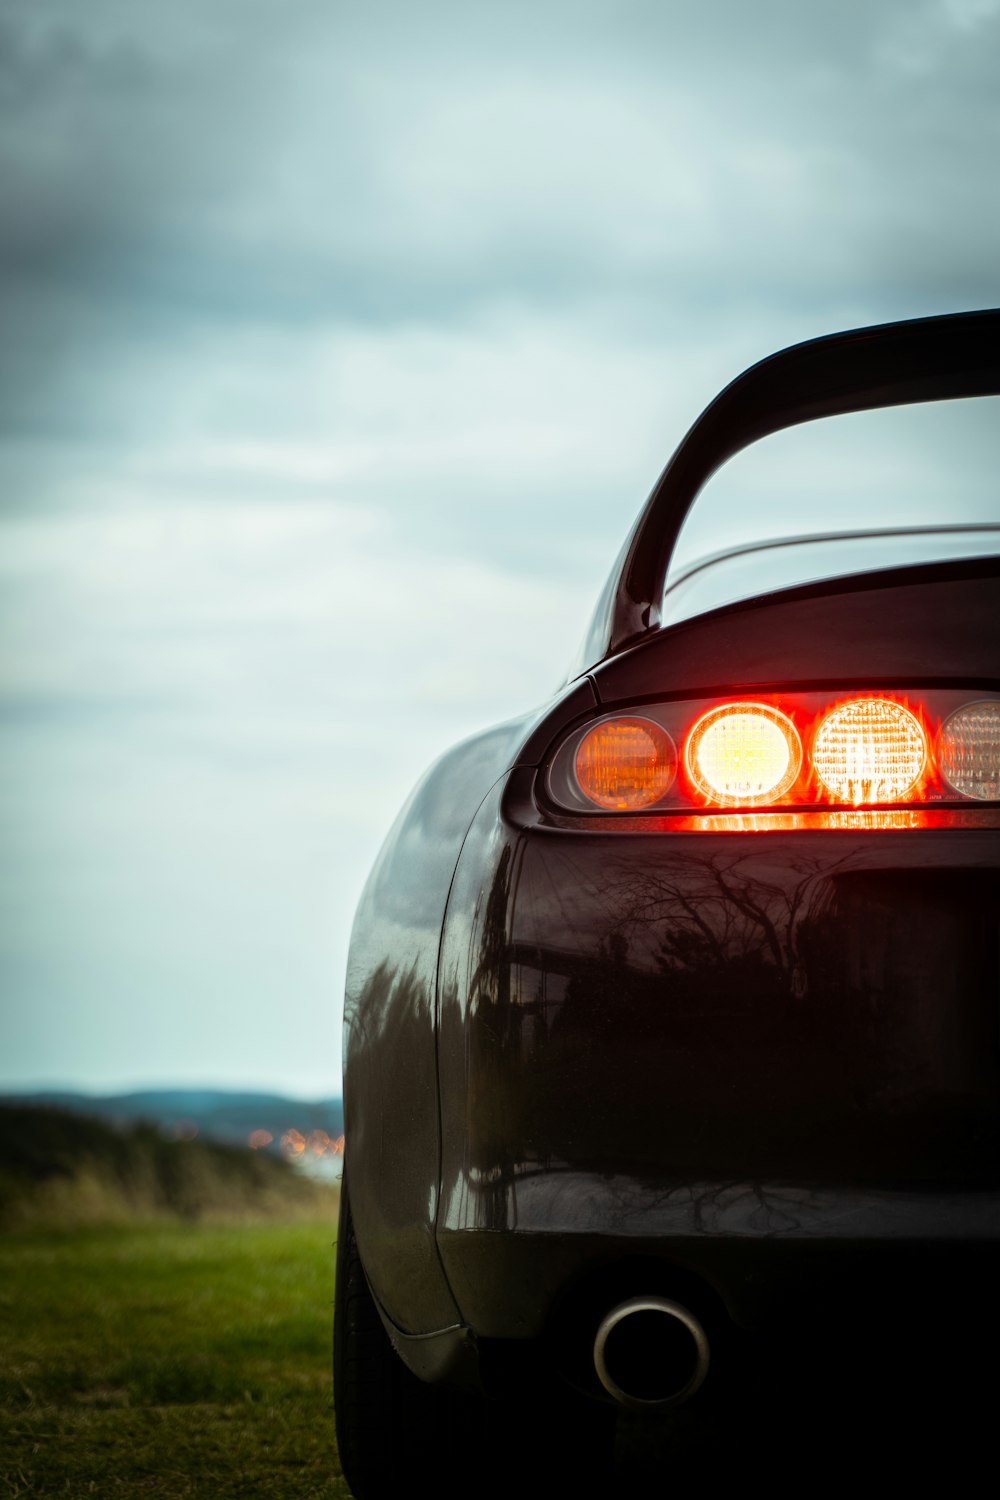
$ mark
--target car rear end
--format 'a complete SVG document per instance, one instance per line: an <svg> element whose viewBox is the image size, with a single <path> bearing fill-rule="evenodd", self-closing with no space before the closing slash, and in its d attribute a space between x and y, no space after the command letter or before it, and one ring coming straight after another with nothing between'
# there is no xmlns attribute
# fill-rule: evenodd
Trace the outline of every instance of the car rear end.
<svg viewBox="0 0 1000 1500"><path fill-rule="evenodd" d="M442 1111L442 1183L436 1242L462 1317L501 1373L528 1348L582 1389L655 1404L686 1396L704 1355L696 1333L659 1303L689 1314L717 1352L746 1337L859 1337L905 1325L931 1286L944 1291L954 1320L993 1317L1000 1214L1000 563L982 558L832 580L723 608L662 631L592 670L595 707L559 733L535 765L518 765L484 803L466 839L450 895L439 969L439 1070ZM611 1370L600 1356L601 1327L623 1307L634 1308L636 1339L613 1327Z"/></svg>
<svg viewBox="0 0 1000 1500"><path fill-rule="evenodd" d="M981 1357L1000 1331L996 1285L1000 1230L1000 584L995 471L958 423L959 449L938 454L919 414L901 465L874 463L873 535L843 531L845 493L858 513L869 505L855 485L866 455L837 432L828 473L808 455L792 469L798 494L834 533L774 541L746 494L724 516L753 532L758 547L671 571L693 504L714 472L758 439L823 418L1000 395L1000 310L862 329L791 347L739 376L698 418L655 485L600 598L571 681L544 710L450 751L422 783L388 839L356 917L346 1008L347 1175L342 1200L335 1367L341 1452L352 1488L366 1499L396 1493L416 1454L444 1457L445 1493L492 1485L494 1491L605 1493L605 1462L662 1414L670 1429L649 1477L740 1477L748 1463L818 1489L839 1455L855 1466L868 1434L899 1475L932 1444L940 1455L991 1420L997 1385ZM925 484L931 520L901 532L887 517L886 477ZM972 479L965 511L954 482Z"/></svg>

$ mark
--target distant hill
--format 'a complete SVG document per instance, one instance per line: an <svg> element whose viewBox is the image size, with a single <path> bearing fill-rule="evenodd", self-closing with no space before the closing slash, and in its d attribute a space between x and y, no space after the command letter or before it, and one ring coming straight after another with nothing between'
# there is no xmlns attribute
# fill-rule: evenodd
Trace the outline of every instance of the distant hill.
<svg viewBox="0 0 1000 1500"><path fill-rule="evenodd" d="M306 1102L281 1095L261 1092L179 1088L141 1091L96 1097L72 1091L39 1091L22 1095L0 1096L0 1103L55 1107L118 1125L147 1123L157 1127L165 1135L180 1139L197 1138L224 1143L248 1145L272 1155L283 1154L333 1166L343 1129L343 1104L338 1096Z"/></svg>
<svg viewBox="0 0 1000 1500"><path fill-rule="evenodd" d="M184 1219L220 1222L262 1219L330 1218L333 1223L336 1190L297 1172L283 1157L203 1138L168 1137L152 1123L126 1124L73 1113L50 1104L11 1102L0 1104L0 1228Z"/></svg>

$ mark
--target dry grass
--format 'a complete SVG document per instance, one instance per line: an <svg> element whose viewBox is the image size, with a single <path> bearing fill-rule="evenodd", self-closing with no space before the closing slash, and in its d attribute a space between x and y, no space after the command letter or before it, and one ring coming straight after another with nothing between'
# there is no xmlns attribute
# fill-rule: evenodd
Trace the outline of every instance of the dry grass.
<svg viewBox="0 0 1000 1500"><path fill-rule="evenodd" d="M279 1157L213 1141L167 1139L150 1124L118 1129L105 1122L42 1106L3 1104L0 1108L0 1228L62 1228L196 1220L203 1223L246 1223L272 1219L283 1223L336 1215L336 1189L303 1177Z"/></svg>

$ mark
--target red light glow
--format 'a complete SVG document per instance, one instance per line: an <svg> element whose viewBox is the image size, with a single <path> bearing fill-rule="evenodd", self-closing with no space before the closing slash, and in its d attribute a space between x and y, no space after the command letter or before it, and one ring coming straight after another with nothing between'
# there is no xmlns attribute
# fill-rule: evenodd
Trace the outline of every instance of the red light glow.
<svg viewBox="0 0 1000 1500"><path fill-rule="evenodd" d="M832 809L789 812L732 813L677 819L678 831L729 833L752 833L830 830L847 832L868 831L894 831L933 827L971 826L960 817L919 809Z"/></svg>
<svg viewBox="0 0 1000 1500"><path fill-rule="evenodd" d="M637 833L676 834L793 833L814 831L885 832L925 829L1000 829L1000 809L980 807L956 808L911 808L772 810L744 812L638 816L609 822L596 815L572 819L571 826L618 835Z"/></svg>

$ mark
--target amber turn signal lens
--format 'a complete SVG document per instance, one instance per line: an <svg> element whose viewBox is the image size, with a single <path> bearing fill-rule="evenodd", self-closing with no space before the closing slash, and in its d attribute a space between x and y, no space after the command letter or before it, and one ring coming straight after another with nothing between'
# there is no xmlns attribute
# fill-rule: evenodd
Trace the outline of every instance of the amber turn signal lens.
<svg viewBox="0 0 1000 1500"><path fill-rule="evenodd" d="M732 703L711 710L699 719L688 737L685 754L688 773L695 786L709 800L718 804L755 806L774 802L789 789L797 777L801 761L801 746L796 729L788 717L769 705L757 703Z"/></svg>
<svg viewBox="0 0 1000 1500"><path fill-rule="evenodd" d="M580 743L575 760L576 779L583 794L598 806L610 810L633 811L651 806L669 790L676 772L676 751L671 737L659 724L647 719L630 717L605 720L592 728Z"/></svg>
<svg viewBox="0 0 1000 1500"><path fill-rule="evenodd" d="M903 801L915 788L926 763L926 743L919 720L901 704L889 699L865 698L844 702L827 713L820 724L813 747L813 764L820 782L835 799L854 805Z"/></svg>
<svg viewBox="0 0 1000 1500"><path fill-rule="evenodd" d="M964 706L949 717L940 732L938 744L938 761L942 776L952 788L965 796L984 801L1000 800L1000 701L985 700Z"/></svg>

